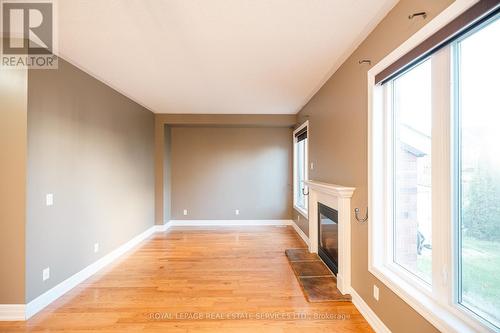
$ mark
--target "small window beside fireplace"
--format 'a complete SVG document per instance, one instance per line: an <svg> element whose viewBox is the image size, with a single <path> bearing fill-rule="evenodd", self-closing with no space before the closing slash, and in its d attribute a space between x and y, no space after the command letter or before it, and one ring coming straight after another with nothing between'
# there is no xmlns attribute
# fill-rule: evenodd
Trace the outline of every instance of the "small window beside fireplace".
<svg viewBox="0 0 500 333"><path fill-rule="evenodd" d="M308 120L294 131L293 136L293 148L294 146L293 155L293 204L295 209L307 219L308 219L308 196L307 198L308 191L305 183L308 179Z"/></svg>

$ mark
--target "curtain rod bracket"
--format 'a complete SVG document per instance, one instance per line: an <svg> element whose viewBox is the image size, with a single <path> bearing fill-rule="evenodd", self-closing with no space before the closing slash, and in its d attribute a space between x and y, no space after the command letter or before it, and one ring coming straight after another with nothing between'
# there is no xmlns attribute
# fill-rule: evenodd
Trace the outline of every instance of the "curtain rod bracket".
<svg viewBox="0 0 500 333"><path fill-rule="evenodd" d="M425 19L427 18L427 13L425 12L416 12L418 13L414 13L408 16L408 20L409 18L410 20L414 18L414 17L421 16L422 16L424 20Z"/></svg>

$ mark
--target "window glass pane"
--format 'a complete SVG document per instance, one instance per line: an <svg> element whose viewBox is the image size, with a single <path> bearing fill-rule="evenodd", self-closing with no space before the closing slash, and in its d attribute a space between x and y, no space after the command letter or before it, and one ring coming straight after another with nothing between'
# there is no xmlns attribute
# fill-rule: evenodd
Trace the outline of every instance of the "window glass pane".
<svg viewBox="0 0 500 333"><path fill-rule="evenodd" d="M460 136L459 179L461 196L459 201L461 222L459 235L460 239L459 253L460 263L460 282L459 300L462 304L482 317L499 326L500 316L500 129L500 19L496 21L461 41L457 44L459 83L458 98L460 122L459 126Z"/></svg>
<svg viewBox="0 0 500 333"><path fill-rule="evenodd" d="M431 60L429 58L393 81L394 155L394 261L401 266L425 281L431 283L432 254L431 213L431 130L432 125L431 88Z"/></svg>
<svg viewBox="0 0 500 333"><path fill-rule="evenodd" d="M297 158L296 165L296 174L297 178L296 185L297 183L296 194L296 205L304 210L307 209L306 202L306 197L303 193L302 189L304 188L305 174L305 161L306 155L307 139L302 140L296 144L297 153L296 154Z"/></svg>

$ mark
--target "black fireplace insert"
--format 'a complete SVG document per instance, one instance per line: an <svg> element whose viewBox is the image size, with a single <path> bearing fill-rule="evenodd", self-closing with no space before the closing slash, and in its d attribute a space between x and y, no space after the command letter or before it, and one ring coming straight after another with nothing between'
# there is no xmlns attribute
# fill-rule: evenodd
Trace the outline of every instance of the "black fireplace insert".
<svg viewBox="0 0 500 333"><path fill-rule="evenodd" d="M321 258L334 274L338 274L338 211L325 205L318 203L318 253Z"/></svg>

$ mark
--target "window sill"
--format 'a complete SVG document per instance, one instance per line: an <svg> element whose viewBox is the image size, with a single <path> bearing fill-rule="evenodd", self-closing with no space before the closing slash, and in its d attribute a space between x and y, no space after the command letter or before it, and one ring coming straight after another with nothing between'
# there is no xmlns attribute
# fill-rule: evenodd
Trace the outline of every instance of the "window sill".
<svg viewBox="0 0 500 333"><path fill-rule="evenodd" d="M298 212L304 217L308 220L309 219L308 215L308 211L302 208L297 206L294 203L294 209Z"/></svg>
<svg viewBox="0 0 500 333"><path fill-rule="evenodd" d="M485 332L494 332L493 329L471 319L464 317L461 311L448 304L444 305L438 302L419 287L419 281L415 281L415 285L411 283L394 272L388 267L384 265L369 266L369 271L378 279L388 287L405 302L439 330L443 332L458 332L462 333Z"/></svg>

